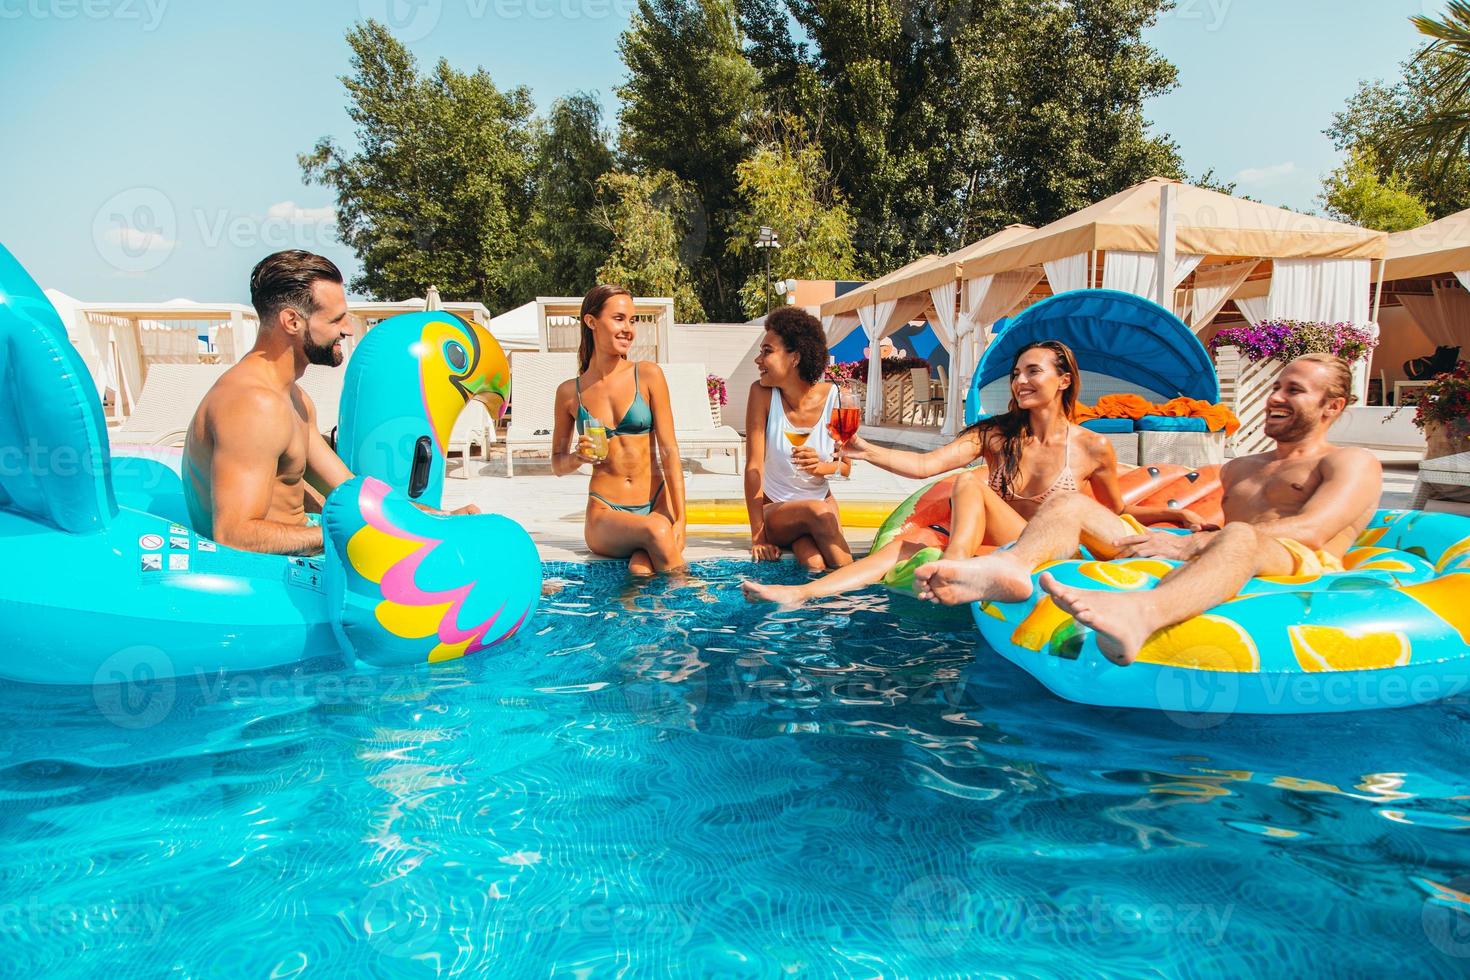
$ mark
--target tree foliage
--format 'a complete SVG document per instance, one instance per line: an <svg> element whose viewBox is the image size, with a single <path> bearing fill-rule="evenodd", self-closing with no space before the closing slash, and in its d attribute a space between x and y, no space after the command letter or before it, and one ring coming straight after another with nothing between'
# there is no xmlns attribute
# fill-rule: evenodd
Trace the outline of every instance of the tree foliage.
<svg viewBox="0 0 1470 980"><path fill-rule="evenodd" d="M513 265L511 291L526 299L539 295L580 295L592 286L613 242L609 231L596 220L599 180L615 167L615 158L602 126L602 110L596 99L588 93L579 93L555 102L536 147L532 170L535 186L531 216L522 250Z"/></svg>
<svg viewBox="0 0 1470 980"><path fill-rule="evenodd" d="M1386 180L1381 176L1377 161L1371 149L1356 147L1350 151L1348 159L1325 179L1321 199L1329 215L1361 226L1387 232L1395 232L1418 227L1430 221L1426 207L1408 188L1407 182L1401 174L1391 173Z"/></svg>
<svg viewBox="0 0 1470 980"><path fill-rule="evenodd" d="M676 317L680 322L703 322L706 317L691 278L687 256L692 244L688 214L695 192L667 170L638 173L612 171L599 180L596 219L612 240L611 248L596 277L599 282L620 284L638 296L673 297Z"/></svg>
<svg viewBox="0 0 1470 980"><path fill-rule="evenodd" d="M842 194L833 186L820 147L810 142L800 124L787 119L735 171L742 207L732 228L731 251L758 267L739 289L743 310L751 319L765 313L772 298L771 279L848 279L857 276L853 235L855 223ZM771 250L769 271L754 244L763 226L774 230L781 247Z"/></svg>
<svg viewBox="0 0 1470 980"><path fill-rule="evenodd" d="M1141 38L1167 0L787 0L740 0L743 21L769 104L799 114L828 150L835 181L852 204L858 221L856 244L868 272L884 271L927 252L949 250L1015 221L1043 224L1152 175L1183 176L1175 145L1149 132L1142 103L1174 86L1178 72Z"/></svg>
<svg viewBox="0 0 1470 980"><path fill-rule="evenodd" d="M739 313L737 291L745 273L727 245L738 204L735 171L751 150L748 132L757 107L758 75L744 54L744 45L731 0L641 0L618 46L629 77L616 91L623 102L618 143L630 169L645 172L666 171L694 192L692 222L704 228L700 250L689 259L702 304L722 318Z"/></svg>
<svg viewBox="0 0 1470 980"><path fill-rule="evenodd" d="M1436 161L1425 141L1406 137L1434 115L1437 105L1433 75L1434 58L1422 51L1402 65L1401 77L1391 83L1380 80L1364 81L1325 131L1335 148L1346 153L1360 149L1370 152L1380 180L1388 181L1398 174L1406 190L1423 202L1432 218L1441 218L1470 207L1470 158Z"/></svg>
<svg viewBox="0 0 1470 980"><path fill-rule="evenodd" d="M347 32L353 73L341 79L349 95L348 113L356 128L357 150L350 153L325 137L298 159L306 179L335 189L339 234L362 261L362 272L350 283L353 289L381 300L420 294L435 284L446 299L476 299L496 308L511 305L507 285L509 268L521 247L531 203L532 100L524 87L501 91L483 69L465 75L441 60L429 75L420 75L413 56L383 25L368 20Z"/></svg>

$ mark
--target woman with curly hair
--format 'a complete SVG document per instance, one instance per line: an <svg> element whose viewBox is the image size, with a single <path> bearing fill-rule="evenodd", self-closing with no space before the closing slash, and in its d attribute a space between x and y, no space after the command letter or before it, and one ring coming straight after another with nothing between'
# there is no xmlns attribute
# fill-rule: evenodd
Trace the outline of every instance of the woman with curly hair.
<svg viewBox="0 0 1470 980"><path fill-rule="evenodd" d="M832 474L850 471L850 463L832 459L836 451L828 425L838 401L837 386L820 381L829 357L821 323L807 311L785 306L769 315L755 362L760 377L751 387L747 408L745 494L752 536L752 557L756 562L778 560L782 547L790 547L800 564L814 573L851 564L853 560L827 480Z"/></svg>

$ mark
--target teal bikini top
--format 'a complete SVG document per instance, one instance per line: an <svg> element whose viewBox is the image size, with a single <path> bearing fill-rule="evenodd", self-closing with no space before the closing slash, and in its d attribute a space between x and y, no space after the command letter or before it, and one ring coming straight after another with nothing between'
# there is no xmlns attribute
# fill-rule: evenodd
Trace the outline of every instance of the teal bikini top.
<svg viewBox="0 0 1470 980"><path fill-rule="evenodd" d="M635 362L634 369L635 396L616 427L607 430L608 437L646 434L651 431L653 424L651 408L643 397L638 380L638 367ZM578 432L585 431L586 426L599 424L597 419L587 411L581 400L580 377L575 380L578 397Z"/></svg>

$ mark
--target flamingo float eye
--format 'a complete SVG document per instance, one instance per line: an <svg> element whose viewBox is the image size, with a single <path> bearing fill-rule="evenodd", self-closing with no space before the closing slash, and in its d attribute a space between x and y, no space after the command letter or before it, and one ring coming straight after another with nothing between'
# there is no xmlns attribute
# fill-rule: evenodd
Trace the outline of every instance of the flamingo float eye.
<svg viewBox="0 0 1470 980"><path fill-rule="evenodd" d="M446 342L443 349L445 360L454 371L463 372L467 370L469 365L469 359L468 354L463 345L457 341L451 340Z"/></svg>

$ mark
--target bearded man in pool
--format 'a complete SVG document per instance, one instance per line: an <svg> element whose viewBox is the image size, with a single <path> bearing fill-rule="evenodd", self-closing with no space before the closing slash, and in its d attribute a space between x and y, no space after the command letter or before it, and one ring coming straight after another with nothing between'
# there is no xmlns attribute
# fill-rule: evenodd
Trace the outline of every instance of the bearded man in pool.
<svg viewBox="0 0 1470 980"><path fill-rule="evenodd" d="M1082 539L1103 557L1160 557L1184 562L1150 590L1126 594L1067 587L1044 573L1039 582L1060 607L1096 633L1100 650L1118 665L1129 665L1153 632L1191 618L1238 594L1250 577L1300 575L1342 570L1341 558L1373 516L1382 491L1380 462L1367 450L1332 446L1327 431L1346 408L1351 384L1350 368L1340 358L1314 353L1292 361L1281 372L1266 403L1265 433L1278 443L1272 451L1230 460L1222 469L1224 528L1181 536L1167 533L1129 534L1112 511L1077 493L1054 497L1040 509L1010 550L971 560L934 562L915 571L918 597L949 604L986 600L1020 602L1032 595L1031 570L1045 563L1074 556Z"/></svg>
<svg viewBox="0 0 1470 980"><path fill-rule="evenodd" d="M353 476L319 431L314 404L297 383L310 363L338 368L344 360L340 342L351 333L342 274L331 260L302 250L287 250L267 256L251 271L251 298L260 322L255 346L216 382L199 405L187 431L183 464L185 497L194 531L229 547L261 553L307 555L323 551L321 527L307 515L319 510L319 501ZM454 513L479 513L470 504ZM308 497L308 484L318 496Z"/></svg>

